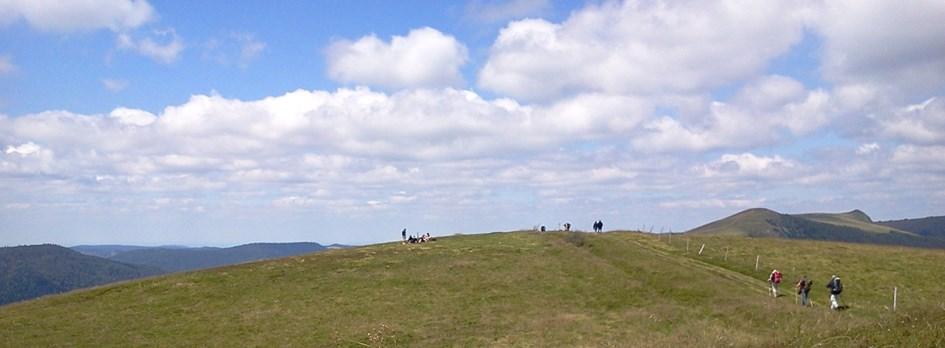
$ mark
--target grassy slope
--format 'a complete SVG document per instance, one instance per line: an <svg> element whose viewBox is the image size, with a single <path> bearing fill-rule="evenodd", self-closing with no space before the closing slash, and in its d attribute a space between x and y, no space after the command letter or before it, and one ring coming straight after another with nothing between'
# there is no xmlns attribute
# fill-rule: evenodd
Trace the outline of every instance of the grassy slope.
<svg viewBox="0 0 945 348"><path fill-rule="evenodd" d="M856 228L873 233L888 233L893 231L910 235L917 235L914 233L892 227L881 225L873 222L863 213L858 211L835 214L820 213L794 215L796 216L823 223Z"/></svg>
<svg viewBox="0 0 945 348"><path fill-rule="evenodd" d="M729 217L715 221L705 225L695 228L690 232L700 234L741 235L754 236L775 236L779 235L777 229L782 219L782 215L772 210L761 208L755 208L740 212Z"/></svg>
<svg viewBox="0 0 945 348"><path fill-rule="evenodd" d="M945 252L803 241L710 237L693 239L693 243L708 242L704 256L686 255L684 240L678 236L671 244L637 233L577 234L503 233L445 238L425 245L385 244L254 263L112 285L0 308L0 346L80 345L85 346L172 345L253 346L399 345L408 346L488 345L537 346L684 346L749 345L758 346L809 345L818 343L935 345L945 343L942 325L922 326L945 321L944 294L931 274L945 261ZM753 272L754 253L765 249L763 266L778 265L790 280L802 263L822 287L828 273L837 270L845 279L850 310L840 313L796 307L789 297L774 300L764 296L765 271ZM902 290L905 297L897 315L885 309L889 279L913 279ZM722 261L717 244L731 247L729 261ZM806 255L803 263L790 256L798 253Z"/></svg>

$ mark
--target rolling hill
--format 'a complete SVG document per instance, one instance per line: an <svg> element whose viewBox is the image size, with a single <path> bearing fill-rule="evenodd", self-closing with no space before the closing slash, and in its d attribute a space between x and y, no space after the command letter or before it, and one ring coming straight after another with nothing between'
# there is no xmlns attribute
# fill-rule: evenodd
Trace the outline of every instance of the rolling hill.
<svg viewBox="0 0 945 348"><path fill-rule="evenodd" d="M305 254L323 250L327 248L317 243L301 242L299 243L255 243L226 248L205 247L197 248L139 248L117 253L108 258L112 260L131 264L153 266L169 272L176 272L215 267L245 262Z"/></svg>
<svg viewBox="0 0 945 348"><path fill-rule="evenodd" d="M409 346L413 347L480 346L942 346L945 342L945 309L938 271L945 260L945 251L812 241L694 235L672 238L638 233L616 232L602 234L517 232L445 237L431 243L412 245L389 243L237 265L126 282L0 307L0 345L7 346ZM772 266L782 269L789 281L804 273L816 280L813 309L796 306L790 295L776 299L766 296L764 279ZM824 308L824 281L834 272L845 278L847 311L833 312ZM897 312L890 310L892 287L897 286L901 296ZM702 254L685 251L689 242L706 245ZM760 254L760 271L752 268Z"/></svg>
<svg viewBox="0 0 945 348"><path fill-rule="evenodd" d="M151 247L147 246L125 245L77 245L69 248L84 254L106 258L114 256L120 253L136 250L154 248L177 249L182 249L187 247L171 246Z"/></svg>
<svg viewBox="0 0 945 348"><path fill-rule="evenodd" d="M161 270L151 267L126 264L82 254L64 247L46 244L41 245L0 248L0 304L24 300L50 294L65 292L70 290L159 274Z"/></svg>
<svg viewBox="0 0 945 348"><path fill-rule="evenodd" d="M875 224L868 215L858 210L836 214L817 213L807 214L784 214L764 208L749 209L693 229L685 233L693 235L733 235L755 237L777 237L795 239L804 239L898 245L921 247L945 248L945 238L939 238L933 235L924 235L892 225Z"/></svg>
<svg viewBox="0 0 945 348"><path fill-rule="evenodd" d="M911 219L907 219L877 222L877 224L910 232L927 237L941 238L945 238L945 216L935 216L930 217Z"/></svg>

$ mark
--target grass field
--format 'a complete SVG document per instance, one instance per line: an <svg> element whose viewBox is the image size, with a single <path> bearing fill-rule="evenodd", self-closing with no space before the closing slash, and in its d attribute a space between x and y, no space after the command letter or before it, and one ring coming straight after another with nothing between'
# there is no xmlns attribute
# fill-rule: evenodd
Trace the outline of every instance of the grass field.
<svg viewBox="0 0 945 348"><path fill-rule="evenodd" d="M738 237L690 237L690 251L686 253L684 236L665 237L625 232L598 234L517 232L447 237L431 243L415 245L382 244L140 280L91 289L0 307L0 345L13 347L60 346L198 345L203 346L762 346L945 346L945 293L938 287L945 251ZM764 279L773 266L783 271L788 282L804 272L816 280L813 296L820 306L811 309L795 306L792 293L777 299L767 297ZM845 281L847 311L833 312L823 308L826 279L836 271ZM890 310L893 285L900 287L899 311ZM761 270L754 271L755 255L761 255ZM703 242L707 245L702 255L695 255Z"/></svg>

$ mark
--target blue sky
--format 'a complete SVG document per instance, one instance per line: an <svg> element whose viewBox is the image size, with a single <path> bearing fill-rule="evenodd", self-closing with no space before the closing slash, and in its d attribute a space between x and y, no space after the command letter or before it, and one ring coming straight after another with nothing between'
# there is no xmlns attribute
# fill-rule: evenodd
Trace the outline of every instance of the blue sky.
<svg viewBox="0 0 945 348"><path fill-rule="evenodd" d="M878 220L943 214L945 201L945 9L941 2L803 1L782 4L745 1L506 1L193 2L126 0L60 1L0 1L0 244L87 243L226 245L257 241L379 242L398 237L399 229L444 234L510 230L569 222L586 230L598 218L609 228L688 229L747 208L762 206L789 213L862 209Z"/></svg>

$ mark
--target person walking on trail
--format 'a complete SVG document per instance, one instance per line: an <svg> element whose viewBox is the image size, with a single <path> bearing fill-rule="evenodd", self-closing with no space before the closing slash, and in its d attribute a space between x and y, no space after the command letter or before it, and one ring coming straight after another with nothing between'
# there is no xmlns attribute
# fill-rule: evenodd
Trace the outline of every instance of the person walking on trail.
<svg viewBox="0 0 945 348"><path fill-rule="evenodd" d="M803 306L810 306L811 304L809 298L809 293L811 288L812 282L805 275L796 283L795 287L797 288L797 293L800 297L800 304Z"/></svg>
<svg viewBox="0 0 945 348"><path fill-rule="evenodd" d="M830 308L833 310L838 310L842 308L840 301L840 295L843 290L843 286L840 279L837 275L833 275L831 279L826 286L830 292Z"/></svg>
<svg viewBox="0 0 945 348"><path fill-rule="evenodd" d="M402 231L402 238L405 243L407 240L407 230L405 227Z"/></svg>
<svg viewBox="0 0 945 348"><path fill-rule="evenodd" d="M773 297L777 298L779 296L778 292L780 283L782 279L782 274L778 270L774 269L771 273L768 279L770 286L770 291Z"/></svg>

